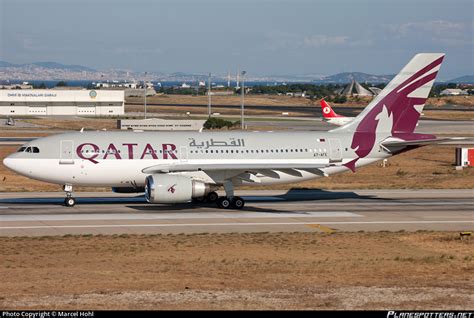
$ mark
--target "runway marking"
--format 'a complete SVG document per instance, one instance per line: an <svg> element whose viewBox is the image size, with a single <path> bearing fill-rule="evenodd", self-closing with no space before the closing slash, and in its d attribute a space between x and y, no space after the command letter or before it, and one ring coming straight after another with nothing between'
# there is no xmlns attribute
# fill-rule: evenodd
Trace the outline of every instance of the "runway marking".
<svg viewBox="0 0 474 318"><path fill-rule="evenodd" d="M326 233L333 233L337 231L338 230L333 229L329 227L324 226L320 224L310 224L306 225L309 227L315 228L322 231Z"/></svg>
<svg viewBox="0 0 474 318"><path fill-rule="evenodd" d="M318 202L317 200L311 201L297 201L273 202L255 202L257 206L258 205L266 205L264 204L273 205L283 206L290 205L292 206L296 203L300 205L312 205L316 204L319 206L354 206L354 204L369 203L375 203L379 206L403 205L418 206L441 206L454 205L452 206L461 205L467 205L471 204L474 205L474 199L466 201L460 202L459 203L460 199L456 202L437 202L419 202L379 202L381 201L374 202L363 200L356 202ZM253 203L253 202L249 202L249 204Z"/></svg>
<svg viewBox="0 0 474 318"><path fill-rule="evenodd" d="M218 226L261 226L272 225L270 226L279 225L307 225L314 224L314 222L286 222L282 223L276 222L270 222L266 223L207 223L195 224L191 223L186 224L182 223L170 224L126 224L104 225L61 225L39 226L24 226L0 227L0 229L6 230L9 229L43 229L66 228L102 228L151 227L177 227ZM379 224L468 224L474 224L474 221L469 220L451 221L434 221L428 220L426 221L381 221L351 222L321 222L318 224L333 225Z"/></svg>
<svg viewBox="0 0 474 318"><path fill-rule="evenodd" d="M179 219L225 219L229 218L233 219L240 218L286 218L290 217L295 218L320 217L363 217L362 215L344 211L324 212L298 211L292 212L283 212L198 212L202 214L199 214L191 212L187 213L163 213L143 214L145 213L137 214L60 214L50 215L44 214L34 215L4 215L0 216L0 221L4 222L11 221L69 221L92 220L160 220L164 219L168 220Z"/></svg>

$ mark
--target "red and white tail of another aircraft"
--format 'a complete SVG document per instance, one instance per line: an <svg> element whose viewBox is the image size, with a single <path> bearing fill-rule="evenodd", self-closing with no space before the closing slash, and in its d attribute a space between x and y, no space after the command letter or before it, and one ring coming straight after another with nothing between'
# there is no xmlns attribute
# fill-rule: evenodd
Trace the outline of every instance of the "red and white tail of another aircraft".
<svg viewBox="0 0 474 318"><path fill-rule="evenodd" d="M334 112L334 111L328 103L323 99L321 99L320 104L322 109L322 113L325 121L338 126L341 126L346 124L353 120L356 117L348 117L340 115Z"/></svg>

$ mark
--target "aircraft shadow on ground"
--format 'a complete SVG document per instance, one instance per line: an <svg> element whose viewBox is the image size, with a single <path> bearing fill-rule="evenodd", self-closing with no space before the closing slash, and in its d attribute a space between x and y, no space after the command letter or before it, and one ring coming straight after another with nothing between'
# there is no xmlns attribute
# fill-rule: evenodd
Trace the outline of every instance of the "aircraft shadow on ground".
<svg viewBox="0 0 474 318"><path fill-rule="evenodd" d="M285 201L312 201L333 200L348 199L381 200L388 200L386 199L377 197L373 195L360 195L352 191L328 191L321 189L312 189L296 188L292 188L282 195L275 196L275 198L279 198Z"/></svg>
<svg viewBox="0 0 474 318"><path fill-rule="evenodd" d="M360 195L351 191L329 191L318 189L308 189L294 188L281 195L270 196L266 195L247 196L243 196L249 204L254 203L275 203L275 208L271 207L261 207L246 205L242 211L253 212L290 213L287 211L278 210L278 202L320 201L328 201L349 199L358 200L378 200L385 201L393 199L381 198L371 195ZM185 203L165 205L161 204L140 204L145 203L144 194L132 197L77 197L77 206L89 204L100 205L124 205L128 208L145 212L146 211L152 212L167 211L198 210L205 209L212 209L218 211L226 211L218 209L214 203ZM46 205L63 205L63 197L37 198L25 198L14 198L0 199L0 204L17 204Z"/></svg>

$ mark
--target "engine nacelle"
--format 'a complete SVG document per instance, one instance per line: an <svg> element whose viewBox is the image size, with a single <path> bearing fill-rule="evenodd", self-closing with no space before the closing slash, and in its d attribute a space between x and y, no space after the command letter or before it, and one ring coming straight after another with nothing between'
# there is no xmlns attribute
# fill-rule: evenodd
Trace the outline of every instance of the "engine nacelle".
<svg viewBox="0 0 474 318"><path fill-rule="evenodd" d="M198 198L207 195L211 190L210 185L200 181L193 180L189 177L180 175L158 174L146 176L145 185L145 194L146 200L150 203L182 203L190 201L193 198Z"/></svg>

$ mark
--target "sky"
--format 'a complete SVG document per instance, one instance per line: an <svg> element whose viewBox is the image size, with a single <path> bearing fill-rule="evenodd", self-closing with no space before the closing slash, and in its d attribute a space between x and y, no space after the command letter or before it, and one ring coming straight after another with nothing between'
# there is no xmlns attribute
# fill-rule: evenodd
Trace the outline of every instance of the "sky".
<svg viewBox="0 0 474 318"><path fill-rule="evenodd" d="M474 9L473 0L357 0L332 0L328 1L306 0L133 0L0 0L0 60L15 63L28 63L40 61L51 61L67 64L77 64L101 70L116 69L143 71L226 74L239 68L253 75L329 75L341 72L357 71L374 74L393 74L398 72L414 54L421 52L443 52L447 54L438 78L446 80L463 75L474 74Z"/></svg>

